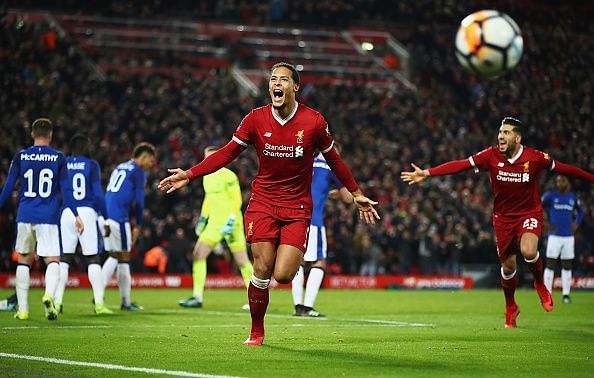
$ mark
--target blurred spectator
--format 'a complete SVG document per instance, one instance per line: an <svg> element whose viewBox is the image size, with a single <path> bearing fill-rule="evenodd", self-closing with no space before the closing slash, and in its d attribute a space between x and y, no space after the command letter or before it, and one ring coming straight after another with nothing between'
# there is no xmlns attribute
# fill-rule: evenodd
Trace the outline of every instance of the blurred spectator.
<svg viewBox="0 0 594 378"><path fill-rule="evenodd" d="M145 253L144 258L144 266L146 267L146 271L154 273L165 274L167 270L168 258L168 253L166 249L165 249L168 243L163 241L161 244L150 249Z"/></svg>

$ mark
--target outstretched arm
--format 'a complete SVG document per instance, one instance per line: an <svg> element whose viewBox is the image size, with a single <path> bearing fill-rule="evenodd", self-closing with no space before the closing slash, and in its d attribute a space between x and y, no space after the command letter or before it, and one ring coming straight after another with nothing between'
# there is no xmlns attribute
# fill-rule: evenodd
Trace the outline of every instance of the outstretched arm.
<svg viewBox="0 0 594 378"><path fill-rule="evenodd" d="M411 185L421 182L431 176L437 176L448 175L458 173L472 168L472 165L469 159L450 161L429 169L422 169L413 163L411 165L415 171L409 172L401 172L401 181L407 182Z"/></svg>
<svg viewBox="0 0 594 378"><path fill-rule="evenodd" d="M158 188L166 193L170 193L187 185L191 180L214 172L227 165L243 152L247 148L232 140L223 147L210 155L199 163L186 171L179 168L167 169L172 174L159 182Z"/></svg>
<svg viewBox="0 0 594 378"><path fill-rule="evenodd" d="M573 177L579 178L587 181L594 182L594 175L582 169L572 165L563 163L556 160L555 159L554 164L553 171L560 174Z"/></svg>

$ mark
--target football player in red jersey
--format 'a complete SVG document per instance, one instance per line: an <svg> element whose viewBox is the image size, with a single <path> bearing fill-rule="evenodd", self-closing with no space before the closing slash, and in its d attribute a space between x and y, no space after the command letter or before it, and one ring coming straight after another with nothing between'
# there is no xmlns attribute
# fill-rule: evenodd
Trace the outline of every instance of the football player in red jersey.
<svg viewBox="0 0 594 378"><path fill-rule="evenodd" d="M373 206L378 204L363 195L350 171L337 152L326 121L320 113L296 101L296 96L300 83L298 71L290 64L282 62L272 66L269 85L270 104L252 110L242 121L228 144L185 172L181 168L169 169L171 175L160 182L158 187L167 194L187 185L189 181L213 172L227 165L250 145L255 147L260 164L257 176L252 185L252 194L244 216L246 239L250 242L254 261L254 271L248 290L248 296L252 321L250 337L245 341L244 345L262 345L264 337L264 318L269 301L268 285L272 276L280 283L290 283L302 262L306 250L312 207L311 188L313 159L318 150L323 154L328 164L344 186L351 192L361 219L371 225L380 217Z"/></svg>
<svg viewBox="0 0 594 378"><path fill-rule="evenodd" d="M594 182L594 175L574 166L553 160L548 154L522 145L522 123L515 118L507 117L502 120L498 135L498 146L488 148L466 159L451 161L429 169L422 169L411 163L415 171L401 173L401 179L410 184L419 183L428 177L452 174L473 168L477 171L488 171L494 194L493 223L495 233L498 256L502 266L500 281L504 292L506 305L505 320L505 328L516 328L516 319L520 312L514 298L514 294L518 279L516 272L516 254L520 251L534 276L534 286L540 298L542 306L547 312L553 310L553 300L543 281L543 264L537 249L542 223L543 211L539 193L539 176L542 171L548 170Z"/></svg>

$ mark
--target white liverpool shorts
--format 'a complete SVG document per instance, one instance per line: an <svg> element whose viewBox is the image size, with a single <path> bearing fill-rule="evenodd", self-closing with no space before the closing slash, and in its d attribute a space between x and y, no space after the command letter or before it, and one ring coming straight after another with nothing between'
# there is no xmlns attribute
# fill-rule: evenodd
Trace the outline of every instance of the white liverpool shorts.
<svg viewBox="0 0 594 378"><path fill-rule="evenodd" d="M310 225L307 249L304 258L304 262L313 262L319 260L326 259L327 255L327 248L326 231L324 226L320 227L314 225Z"/></svg>
<svg viewBox="0 0 594 378"><path fill-rule="evenodd" d="M561 260L569 260L574 259L575 255L575 247L574 236L565 236L549 235L548 240L546 252L546 258L556 259L561 258Z"/></svg>
<svg viewBox="0 0 594 378"><path fill-rule="evenodd" d="M104 222L110 227L110 235L105 238L105 250L109 252L130 252L131 248L131 227L130 222L118 222L112 219L108 219Z"/></svg>
<svg viewBox="0 0 594 378"><path fill-rule="evenodd" d="M97 222L98 217L96 212L93 208L87 207L76 207L84 225L84 231L81 236L76 230L75 217L71 210L67 208L63 210L60 221L60 228L62 240L62 249L64 254L74 254L76 249L77 243L80 242L83 255L87 256L99 254L101 247L101 240L99 237Z"/></svg>
<svg viewBox="0 0 594 378"><path fill-rule="evenodd" d="M60 256L60 235L59 226L55 224L39 224L25 223L17 222L17 235L15 243L15 250L21 254L27 254L31 252L36 252L39 257L55 257Z"/></svg>

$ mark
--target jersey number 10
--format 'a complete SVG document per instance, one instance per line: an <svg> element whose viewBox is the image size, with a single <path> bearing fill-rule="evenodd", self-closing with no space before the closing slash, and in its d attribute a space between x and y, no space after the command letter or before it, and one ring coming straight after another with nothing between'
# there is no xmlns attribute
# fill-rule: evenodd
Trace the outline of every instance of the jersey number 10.
<svg viewBox="0 0 594 378"><path fill-rule="evenodd" d="M124 181L126 176L126 172L122 170L115 170L112 174L110 178L109 183L107 187L107 191L112 192L118 192L120 189Z"/></svg>

